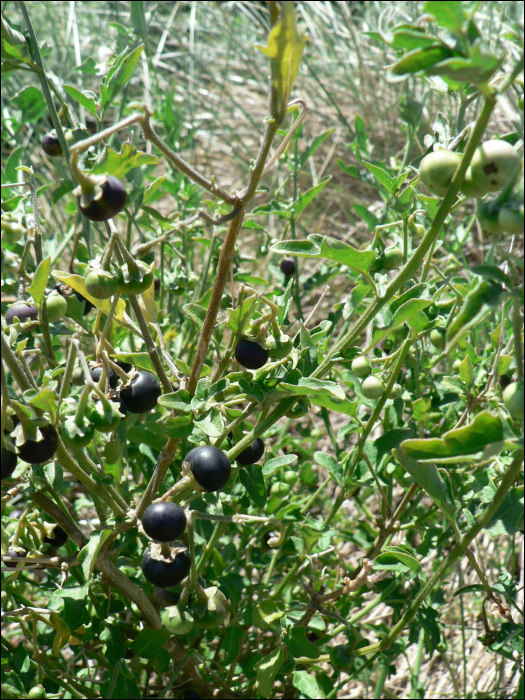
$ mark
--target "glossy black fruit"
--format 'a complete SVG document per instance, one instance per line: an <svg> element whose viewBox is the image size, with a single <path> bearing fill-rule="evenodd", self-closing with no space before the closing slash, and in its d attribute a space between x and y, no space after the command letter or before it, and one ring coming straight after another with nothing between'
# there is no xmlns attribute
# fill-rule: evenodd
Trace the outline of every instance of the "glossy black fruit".
<svg viewBox="0 0 525 700"><path fill-rule="evenodd" d="M129 373L133 367L133 365L129 363L119 359L112 358L115 362L124 372Z"/></svg>
<svg viewBox="0 0 525 700"><path fill-rule="evenodd" d="M50 424L39 427L43 437L43 440L37 442L29 439L18 448L18 453L21 460L30 464L41 464L46 462L54 456L58 446L58 435L56 429Z"/></svg>
<svg viewBox="0 0 525 700"><path fill-rule="evenodd" d="M36 306L23 303L18 303L7 309L5 317L6 324L10 325L14 322L14 318L17 317L22 324L31 321L38 321L38 309Z"/></svg>
<svg viewBox="0 0 525 700"><path fill-rule="evenodd" d="M78 197L79 206L83 214L90 220L96 222L101 222L106 221L114 217L124 209L126 203L127 195L126 190L122 182L113 176L109 175L104 183L100 185L101 195L98 199L92 201L85 207L82 206L82 196Z"/></svg>
<svg viewBox="0 0 525 700"><path fill-rule="evenodd" d="M162 392L159 382L153 374L140 370L129 385L121 388L120 392L120 396L127 409L131 413L142 414L151 410L157 405L157 401Z"/></svg>
<svg viewBox="0 0 525 700"><path fill-rule="evenodd" d="M182 582L189 572L191 567L191 560L189 551L186 549L175 556L172 556L170 561L154 558L149 546L142 559L141 567L144 575L147 580L154 585L163 588L174 586Z"/></svg>
<svg viewBox="0 0 525 700"><path fill-rule="evenodd" d="M244 338L240 340L235 349L235 358L241 365L249 369L255 370L261 368L268 361L269 355L268 351L256 342Z"/></svg>
<svg viewBox="0 0 525 700"><path fill-rule="evenodd" d="M93 366L89 368L92 379L94 383L98 383L100 379L102 372L102 366ZM110 368L109 375L109 384L112 389L116 388L118 384L119 378L117 374L113 368Z"/></svg>
<svg viewBox="0 0 525 700"><path fill-rule="evenodd" d="M291 258L284 258L280 263L280 268L283 273L287 276L292 276L295 272L295 260Z"/></svg>
<svg viewBox="0 0 525 700"><path fill-rule="evenodd" d="M20 552L13 549L9 549L6 556L10 557L14 557L25 556L27 553L27 551ZM4 562L3 562L6 567L15 569L18 565L20 562L16 561L15 563L14 561L8 562L4 560Z"/></svg>
<svg viewBox="0 0 525 700"><path fill-rule="evenodd" d="M229 480L231 473L231 465L225 453L213 446L200 446L191 450L183 460L189 464L193 475L198 484L207 492L214 492L223 488Z"/></svg>
<svg viewBox="0 0 525 700"><path fill-rule="evenodd" d="M179 601L180 597L180 593L174 593L163 588L156 586L155 589L155 596L158 604L163 607L176 605Z"/></svg>
<svg viewBox="0 0 525 700"><path fill-rule="evenodd" d="M51 132L44 135L41 141L41 145L42 149L48 156L53 157L59 157L63 156L63 152L58 137L55 132Z"/></svg>
<svg viewBox="0 0 525 700"><path fill-rule="evenodd" d="M177 504L170 502L159 502L151 505L146 509L142 517L142 525L145 532L151 539L162 542L169 542L178 539L183 533L187 524L186 516L183 509Z"/></svg>
<svg viewBox="0 0 525 700"><path fill-rule="evenodd" d="M49 536L44 537L43 542L51 545L56 548L58 548L64 545L68 538L67 534L58 524Z"/></svg>
<svg viewBox="0 0 525 700"><path fill-rule="evenodd" d="M12 475L16 468L17 464L17 455L5 448L1 450L1 479L2 481L8 478Z"/></svg>
<svg viewBox="0 0 525 700"><path fill-rule="evenodd" d="M264 453L265 447L261 438L257 438L252 443L235 458L237 463L242 466L248 466L254 464L260 460Z"/></svg>

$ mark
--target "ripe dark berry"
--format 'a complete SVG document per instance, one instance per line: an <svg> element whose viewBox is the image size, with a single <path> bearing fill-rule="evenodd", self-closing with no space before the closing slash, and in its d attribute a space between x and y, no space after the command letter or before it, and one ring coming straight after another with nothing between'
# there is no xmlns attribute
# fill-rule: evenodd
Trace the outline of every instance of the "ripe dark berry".
<svg viewBox="0 0 525 700"><path fill-rule="evenodd" d="M124 372L129 373L133 367L133 365L129 363L119 359L112 358L114 361Z"/></svg>
<svg viewBox="0 0 525 700"><path fill-rule="evenodd" d="M499 382L502 389L503 390L505 390L512 382L512 377L507 374L504 374L499 377Z"/></svg>
<svg viewBox="0 0 525 700"><path fill-rule="evenodd" d="M193 476L199 485L207 492L214 492L223 488L227 483L231 474L231 465L225 453L213 446L200 446L191 450L184 459L190 466Z"/></svg>
<svg viewBox="0 0 525 700"><path fill-rule="evenodd" d="M144 575L147 580L154 585L163 588L174 586L182 582L189 572L191 567L191 560L189 551L186 549L171 557L170 561L155 558L151 550L151 545L145 553L142 560L141 567Z"/></svg>
<svg viewBox="0 0 525 700"><path fill-rule="evenodd" d="M244 338L240 340L235 349L235 358L241 365L249 369L255 370L261 368L268 361L269 355L268 351L256 342Z"/></svg>
<svg viewBox="0 0 525 700"><path fill-rule="evenodd" d="M16 468L17 464L17 455L5 448L1 450L1 479L2 481L8 478L12 475Z"/></svg>
<svg viewBox="0 0 525 700"><path fill-rule="evenodd" d="M186 516L182 508L177 504L170 502L159 502L151 505L146 509L142 517L142 525L145 532L151 539L162 542L169 542L178 539L183 533L187 524Z"/></svg>
<svg viewBox="0 0 525 700"><path fill-rule="evenodd" d="M44 543L49 544L56 548L58 548L64 545L68 538L67 533L58 525L57 525L49 536L45 536L43 540Z"/></svg>
<svg viewBox="0 0 525 700"><path fill-rule="evenodd" d="M291 258L284 258L280 263L280 268L283 273L287 276L292 276L295 272L295 260Z"/></svg>
<svg viewBox="0 0 525 700"><path fill-rule="evenodd" d="M11 557L16 557L25 556L27 553L26 549L22 552L17 551L13 549L9 549L6 556ZM20 562L18 561L14 561L8 562L4 560L4 565L9 568L16 568Z"/></svg>
<svg viewBox="0 0 525 700"><path fill-rule="evenodd" d="M7 325L11 325L16 317L19 319L20 323L25 323L29 321L38 321L38 310L36 306L23 303L17 303L6 310L5 320Z"/></svg>
<svg viewBox="0 0 525 700"><path fill-rule="evenodd" d="M100 185L101 195L98 199L92 201L85 207L82 206L82 194L78 198L79 206L83 214L90 220L96 222L101 222L106 221L114 217L124 209L126 203L127 195L124 185L116 177L109 175L104 183Z"/></svg>
<svg viewBox="0 0 525 700"><path fill-rule="evenodd" d="M155 589L155 596L158 604L163 607L176 605L179 601L180 597L180 593L174 593L163 588L156 586Z"/></svg>
<svg viewBox="0 0 525 700"><path fill-rule="evenodd" d="M48 156L53 157L59 157L63 156L63 152L58 137L54 131L44 135L41 141L41 145L42 149Z"/></svg>
<svg viewBox="0 0 525 700"><path fill-rule="evenodd" d="M260 437L255 439L252 443L235 458L237 463L242 466L248 466L256 463L263 456L265 448L264 444Z"/></svg>
<svg viewBox="0 0 525 700"><path fill-rule="evenodd" d="M19 457L21 460L30 464L43 464L53 457L58 447L58 436L55 428L50 424L40 427L43 438L40 442L29 439L18 448Z"/></svg>
<svg viewBox="0 0 525 700"><path fill-rule="evenodd" d="M139 371L136 376L132 379L131 384L121 388L120 392L120 396L127 409L131 413L142 414L150 411L157 405L157 401L162 392L160 385L156 377L151 373L144 371Z"/></svg>
<svg viewBox="0 0 525 700"><path fill-rule="evenodd" d="M102 372L102 366L98 365L99 366L93 366L89 368L92 379L94 383L98 383L100 379ZM116 388L118 384L119 378L117 374L113 368L110 368L109 375L109 384L112 389Z"/></svg>

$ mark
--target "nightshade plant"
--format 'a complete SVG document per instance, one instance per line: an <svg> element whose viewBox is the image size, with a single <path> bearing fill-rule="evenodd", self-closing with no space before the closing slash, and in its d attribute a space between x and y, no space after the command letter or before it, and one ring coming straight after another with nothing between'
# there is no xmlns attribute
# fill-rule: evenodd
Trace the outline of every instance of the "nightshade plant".
<svg viewBox="0 0 525 700"><path fill-rule="evenodd" d="M234 190L194 159L203 118L193 103L159 89L164 47L177 12L131 2L129 27L121 16L110 23L123 47L97 70L93 58L51 79L49 45L36 35L26 2L3 18L3 65L7 90L2 137L2 423L3 691L8 696L94 697L338 697L353 684L374 685L374 697L391 696L385 684L401 658L412 658L410 697L425 693L417 678L424 658L450 669L447 646L458 640L442 606L460 600L489 655L505 666L506 697L524 686L520 660L523 636L515 573L523 522L523 260L523 115L523 26L517 21L500 34L513 50L505 52L486 43L475 3L425 2L420 17L382 15L367 37L393 60L377 80L396 93L406 145L382 155L366 131L365 112L351 123L337 106L346 149L333 167L345 186L338 227L325 222L334 144L315 166L334 129L307 139L310 106L326 109L332 104L311 105L301 84L316 67L301 72L306 35L297 27L294 3L242 4L259 31L267 25L266 46L256 46L269 62L268 110L260 119L248 111L241 92L233 103L261 136L254 153L243 150ZM506 550L496 567L485 561L487 540ZM373 211L354 198L354 184L373 194ZM501 134L495 106L503 103L512 129ZM268 67L251 56L248 83ZM454 687L473 697L466 671ZM191 81L203 69L191 53ZM162 16L164 39L157 38L156 12ZM191 29L202 4L191 4ZM215 129L208 134L214 146L224 135ZM133 77L140 60L146 80ZM64 230L53 233L57 216Z"/></svg>

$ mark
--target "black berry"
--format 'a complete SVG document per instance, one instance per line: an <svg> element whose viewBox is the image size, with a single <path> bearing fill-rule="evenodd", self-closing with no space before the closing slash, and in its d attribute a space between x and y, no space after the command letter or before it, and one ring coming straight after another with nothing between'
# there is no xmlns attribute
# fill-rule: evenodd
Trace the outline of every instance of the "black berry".
<svg viewBox="0 0 525 700"><path fill-rule="evenodd" d="M58 548L64 545L68 538L67 533L61 527L57 525L49 536L45 536L43 540L44 543L49 544L56 548Z"/></svg>
<svg viewBox="0 0 525 700"><path fill-rule="evenodd" d="M171 557L170 561L155 558L152 553L149 546L142 559L141 567L144 575L147 580L154 585L163 588L174 586L182 582L189 572L191 567L191 561L189 552L187 549Z"/></svg>
<svg viewBox="0 0 525 700"><path fill-rule="evenodd" d="M8 478L12 475L16 468L17 464L17 455L5 448L1 450L1 479L2 481Z"/></svg>
<svg viewBox="0 0 525 700"><path fill-rule="evenodd" d="M159 502L151 505L146 509L142 517L142 525L145 532L151 539L162 542L169 542L178 539L183 533L186 527L187 521L186 516L182 508L177 504L170 502Z"/></svg>
<svg viewBox="0 0 525 700"><path fill-rule="evenodd" d="M93 366L89 368L90 370L91 377L94 383L98 383L100 379L102 372L102 366L98 365L99 366ZM117 374L113 368L110 368L109 373L109 384L112 389L116 388L118 384L119 378Z"/></svg>
<svg viewBox="0 0 525 700"><path fill-rule="evenodd" d="M9 549L6 556L11 557L16 557L25 556L27 553L27 549L22 552L17 551L12 549ZM14 561L8 562L4 560L4 565L9 568L16 568L20 562L18 561Z"/></svg>
<svg viewBox="0 0 525 700"><path fill-rule="evenodd" d="M190 466L193 476L199 485L207 492L214 492L223 488L227 483L231 474L231 465L225 453L213 446L200 446L191 450L184 459Z"/></svg>
<svg viewBox="0 0 525 700"><path fill-rule="evenodd" d="M254 464L260 460L264 453L265 447L261 438L257 438L244 450L235 458L237 463L242 466L248 466Z"/></svg>
<svg viewBox="0 0 525 700"><path fill-rule="evenodd" d="M284 258L280 263L280 268L283 273L287 276L292 276L295 272L295 260L291 258Z"/></svg>
<svg viewBox="0 0 525 700"><path fill-rule="evenodd" d="M155 593L156 599L158 604L165 607L175 605L179 602L180 597L180 593L174 593L161 587L155 586Z"/></svg>
<svg viewBox="0 0 525 700"><path fill-rule="evenodd" d="M74 294L80 302L84 302L84 306L83 315L87 315L94 307L94 305L88 300L79 292L75 290L73 290Z"/></svg>
<svg viewBox="0 0 525 700"><path fill-rule="evenodd" d="M36 306L23 303L17 303L6 310L5 320L7 325L11 325L13 322L15 317L18 317L20 323L25 323L29 321L38 321L38 310Z"/></svg>
<svg viewBox="0 0 525 700"><path fill-rule="evenodd" d="M249 369L255 370L261 368L268 361L269 355L268 351L257 343L256 341L251 341L246 338L240 340L235 349L235 358L241 365Z"/></svg>
<svg viewBox="0 0 525 700"><path fill-rule="evenodd" d="M121 181L113 176L109 175L104 183L100 187L102 194L98 199L92 201L85 207L82 206L82 196L78 197L79 206L83 214L90 220L96 222L102 222L111 219L123 210L126 203L127 195L125 188Z"/></svg>
<svg viewBox="0 0 525 700"><path fill-rule="evenodd" d="M21 460L30 464L41 464L47 462L56 452L58 445L58 436L56 430L52 425L49 424L43 427L39 426L43 437L41 441L34 441L29 439L18 448L19 456Z"/></svg>
<svg viewBox="0 0 525 700"><path fill-rule="evenodd" d="M55 132L51 132L44 135L41 141L41 145L42 149L48 156L55 157L59 157L63 156L63 152L58 137Z"/></svg>
<svg viewBox="0 0 525 700"><path fill-rule="evenodd" d="M115 362L124 372L129 373L133 367L133 365L129 363L119 359L114 359Z"/></svg>
<svg viewBox="0 0 525 700"><path fill-rule="evenodd" d="M141 414L148 412L157 405L157 401L161 394L161 388L159 382L153 374L145 371L139 371L136 376L132 379L131 384L121 388L120 392L120 396L127 409L131 413Z"/></svg>

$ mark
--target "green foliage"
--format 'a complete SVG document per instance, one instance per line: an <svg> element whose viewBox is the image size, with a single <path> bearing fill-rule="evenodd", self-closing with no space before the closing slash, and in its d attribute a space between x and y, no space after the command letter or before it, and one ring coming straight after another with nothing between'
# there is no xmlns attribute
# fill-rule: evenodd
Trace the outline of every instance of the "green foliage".
<svg viewBox="0 0 525 700"><path fill-rule="evenodd" d="M517 559L523 531L523 290L522 63L523 29L513 3L424 2L421 6L378 3L182 3L130 3L129 14L114 5L85 4L80 24L77 7L54 3L52 24L47 3L7 4L2 22L3 115L2 121L2 344L2 531L3 693L8 697L232 696L265 698L388 695L388 678L410 659L410 697L435 692L432 679L458 666L472 679L471 658L497 664L496 687L467 688L455 677L449 691L498 696L516 694L516 662L523 650ZM181 542L154 533L143 516L148 505L169 501L184 508ZM473 630L480 640L470 657L462 642ZM54 526L66 539L58 549L47 535ZM115 188L117 202L105 201L108 175ZM497 103L514 131L503 135Z"/></svg>

